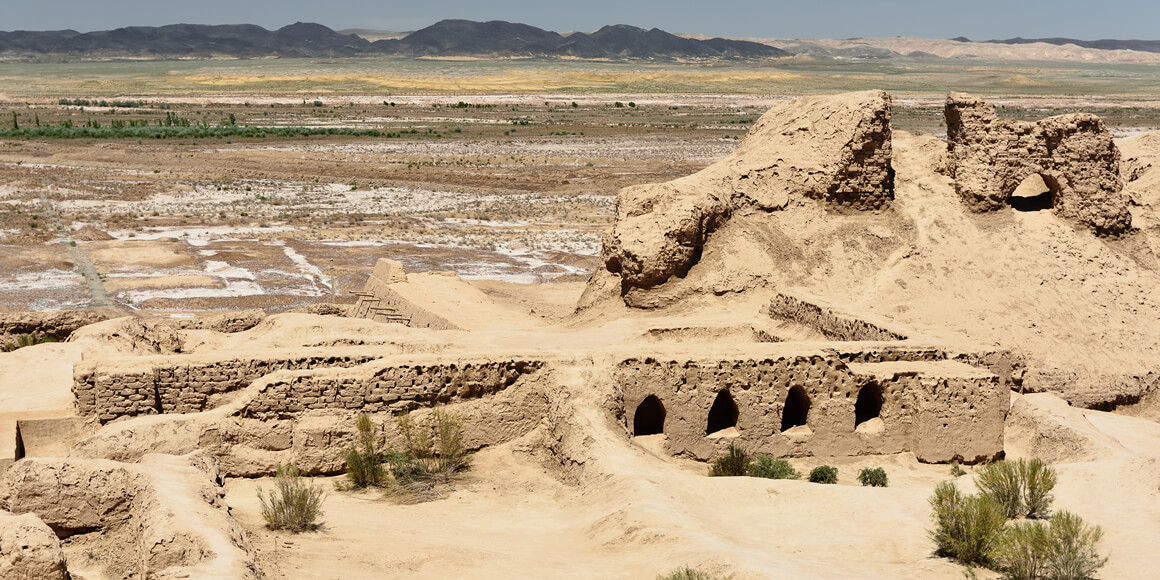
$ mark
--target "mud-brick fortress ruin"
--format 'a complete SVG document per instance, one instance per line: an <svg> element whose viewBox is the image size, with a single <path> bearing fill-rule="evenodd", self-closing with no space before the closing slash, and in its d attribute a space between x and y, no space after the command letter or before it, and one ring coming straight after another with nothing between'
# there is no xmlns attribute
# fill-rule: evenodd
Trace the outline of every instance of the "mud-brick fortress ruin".
<svg viewBox="0 0 1160 580"><path fill-rule="evenodd" d="M59 534L113 526L131 516L158 542L193 534L178 516L154 527L152 512L188 510L147 491L157 483L142 465L163 465L209 486L221 476L269 476L279 464L294 463L311 475L341 472L343 449L354 441L354 413L369 412L387 444L397 439L392 414L448 405L464 418L467 443L474 450L542 431L547 449L566 467L583 464L585 429L609 429L621 437L658 436L666 453L709 461L732 443L775 456L830 456L911 453L923 462L982 462L1001 456L1010 389L1021 381L1023 360L1012 353L894 322L781 283L793 260L770 224L793 212L835 222L889 215L895 196L889 96L879 90L790 101L767 112L730 156L693 175L670 182L626 188L617 198L615 222L603 241L602 262L571 317L551 322L498 308L481 291L450 274L404 272L399 264L381 259L345 320L332 332L306 315L275 315L242 332L215 335L222 348L198 351L189 332L164 349L156 347L162 323L108 321L106 333L154 346L150 352L88 358L74 367L75 416L18 420L8 464L15 462L0 486L0 507L15 514L34 513ZM1090 115L1069 115L1032 123L1003 122L980 100L954 93L947 100L947 172L967 209L987 213L1001 206L1024 177L1038 172L1050 187L1052 211L1108 236L1131 228L1119 182L1119 155L1102 121ZM159 553L142 548L141 571L195 569L213 558L195 550ZM215 494L202 493L238 555L237 577L260 577L251 548L233 530ZM72 501L109 506L95 515L59 508ZM119 480L126 491L113 493L109 486Z"/></svg>

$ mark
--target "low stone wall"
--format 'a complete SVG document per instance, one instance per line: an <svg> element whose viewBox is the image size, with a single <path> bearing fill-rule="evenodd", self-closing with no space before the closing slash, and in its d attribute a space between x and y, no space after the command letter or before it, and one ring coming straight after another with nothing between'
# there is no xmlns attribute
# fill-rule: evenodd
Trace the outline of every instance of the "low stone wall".
<svg viewBox="0 0 1160 580"><path fill-rule="evenodd" d="M1009 393L995 374L952 361L846 364L835 357L816 355L753 360L721 360L717 361L630 359L620 362L612 375L623 396L625 425L630 435L664 432L667 452L707 460L720 454L734 441L752 452L781 456L836 456L914 452L922 462L960 461L970 464L994 458L1003 451L1003 425Z"/></svg>
<svg viewBox="0 0 1160 580"><path fill-rule="evenodd" d="M274 381L256 394L241 412L243 416L266 420L292 418L306 411L329 409L356 409L368 413L401 412L453 401L477 398L501 391L516 382L521 376L536 373L542 366L542 362L513 360L419 365L406 364L387 366L372 373L311 373Z"/></svg>
<svg viewBox="0 0 1160 580"><path fill-rule="evenodd" d="M194 413L214 407L214 396L241 389L260 377L276 371L324 367L351 367L377 358L371 354L327 355L309 355L251 359L247 358L217 360L194 357L174 357L101 363L83 362L75 365L73 390L79 416L95 415L103 423L122 417L164 413Z"/></svg>
<svg viewBox="0 0 1160 580"><path fill-rule="evenodd" d="M768 312L771 317L784 319L816 329L828 339L838 341L898 341L907 340L906 336L841 311L837 308L815 304L799 297L779 292L771 301Z"/></svg>

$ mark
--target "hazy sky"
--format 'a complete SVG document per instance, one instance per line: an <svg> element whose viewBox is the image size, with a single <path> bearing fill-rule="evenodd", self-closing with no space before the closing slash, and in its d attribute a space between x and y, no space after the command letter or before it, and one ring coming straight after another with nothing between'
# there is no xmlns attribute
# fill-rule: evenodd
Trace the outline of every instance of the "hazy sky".
<svg viewBox="0 0 1160 580"><path fill-rule="evenodd" d="M517 21L556 31L592 30L606 24L621 23L664 30L741 37L843 38L865 36L919 36L938 38L965 36L975 39L1058 36L1085 39L1114 38L1160 39L1160 3L1155 0L1105 0L1097 2L1073 2L1069 0L761 0L512 0L501 2L481 0L422 0L403 2L357 0L103 0L0 0L0 30L49 30L69 28L82 31L101 30L133 25L254 23L272 29L298 21L320 23L336 29L369 28L388 30L415 30L446 18Z"/></svg>

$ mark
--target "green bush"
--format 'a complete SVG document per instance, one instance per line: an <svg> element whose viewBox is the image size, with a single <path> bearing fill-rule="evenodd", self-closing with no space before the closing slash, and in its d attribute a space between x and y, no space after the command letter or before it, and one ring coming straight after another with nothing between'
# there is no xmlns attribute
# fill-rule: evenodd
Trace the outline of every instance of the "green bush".
<svg viewBox="0 0 1160 580"><path fill-rule="evenodd" d="M1041 577L1044 567L1049 544L1047 527L1042 522L1032 521L1013 523L1005 528L996 543L991 559L999 569L1003 571L1010 580L1035 580Z"/></svg>
<svg viewBox="0 0 1160 580"><path fill-rule="evenodd" d="M742 448L730 442L726 455L716 459L709 472L709 476L713 477L722 476L742 476L747 475L750 462L750 455Z"/></svg>
<svg viewBox="0 0 1160 580"><path fill-rule="evenodd" d="M319 525L315 522L322 514L321 506L325 495L321 488L310 484L301 477L301 472L296 466L287 464L277 467L275 488L264 496L262 488L258 489L262 515L270 529L287 529L295 533L316 529Z"/></svg>
<svg viewBox="0 0 1160 580"><path fill-rule="evenodd" d="M32 346L45 343L54 343L58 340L54 337L41 334L24 334L16 336L14 341L10 341L0 345L0 352L11 352L21 348Z"/></svg>
<svg viewBox="0 0 1160 580"><path fill-rule="evenodd" d="M1102 529L1089 526L1077 516L1068 512L1059 512L1052 517L1049 523L1037 521L1027 521L1011 524L1005 529L995 547L992 559L996 565L1011 580L1034 580L1047 577L1052 580L1086 580L1105 564L1108 558L1101 558L1096 548L1102 536Z"/></svg>
<svg viewBox="0 0 1160 580"><path fill-rule="evenodd" d="M417 421L408 414L401 415L396 420L403 442L401 451L389 450L384 455L384 459L390 466L397 490L410 495L412 499L426 495L438 484L450 482L454 475L469 466L470 458L464 443L462 419L456 414L437 408L430 413L425 421Z"/></svg>
<svg viewBox="0 0 1160 580"><path fill-rule="evenodd" d="M1019 465L1023 487L1023 495L1024 513L1028 518L1042 517L1046 516L1050 510L1050 506L1053 500L1052 491L1057 482L1057 478L1055 470L1036 457L1027 461L1020 460Z"/></svg>
<svg viewBox="0 0 1160 580"><path fill-rule="evenodd" d="M950 482L944 482L937 485L929 502L933 508L934 528L929 535L938 548L939 553L959 560L967 564L988 564L995 545L1003 530L1006 519L1003 508L989 496L984 494L965 496Z"/></svg>
<svg viewBox="0 0 1160 580"><path fill-rule="evenodd" d="M1049 547L1047 552L1045 565L1046 577L1055 580L1084 580L1090 577L1108 561L1106 557L1101 558L1096 548L1102 537L1102 529L1098 526L1089 526L1080 517L1065 511L1059 511L1051 517L1047 533Z"/></svg>
<svg viewBox="0 0 1160 580"><path fill-rule="evenodd" d="M976 485L980 492L988 496L1003 509L1007 518L1013 518L1023 514L1023 502L1022 481L1019 466L1014 462L1001 460L987 465L977 473Z"/></svg>
<svg viewBox="0 0 1160 580"><path fill-rule="evenodd" d="M1021 516L1034 517L1044 517L1048 512L1053 499L1051 493L1056 483L1056 474L1054 469L1048 466L1041 459L1035 458L1030 460L1000 461L989 464L979 471L976 483L979 491L989 496L1002 506L1008 518Z"/></svg>
<svg viewBox="0 0 1160 580"><path fill-rule="evenodd" d="M383 454L378 451L373 429L373 424L369 416L361 412L356 419L356 427L358 431L358 439L355 445L345 451L345 462L346 474L352 486L358 488L365 488L369 486L382 486L387 480Z"/></svg>
<svg viewBox="0 0 1160 580"><path fill-rule="evenodd" d="M864 468L860 470L857 479L862 486L887 487L888 483L888 478L884 469L880 467L874 468Z"/></svg>
<svg viewBox="0 0 1160 580"><path fill-rule="evenodd" d="M823 465L814 468L809 474L808 478L810 482L814 483L829 484L836 484L838 480L838 468L831 466Z"/></svg>
<svg viewBox="0 0 1160 580"><path fill-rule="evenodd" d="M748 475L752 477L775 479L799 479L801 476L786 459L780 458L775 459L766 455L758 455L753 463L749 464L747 470Z"/></svg>
<svg viewBox="0 0 1160 580"><path fill-rule="evenodd" d="M716 577L698 569L685 566L664 575L658 575L656 580L715 580Z"/></svg>

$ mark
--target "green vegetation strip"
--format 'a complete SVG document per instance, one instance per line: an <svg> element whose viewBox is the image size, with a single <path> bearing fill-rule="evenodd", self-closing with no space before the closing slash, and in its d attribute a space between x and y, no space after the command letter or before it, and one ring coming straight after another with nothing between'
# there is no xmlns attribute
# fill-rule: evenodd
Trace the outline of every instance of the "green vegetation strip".
<svg viewBox="0 0 1160 580"><path fill-rule="evenodd" d="M354 129L350 128L289 126L285 127L264 127L223 125L219 126L126 126L122 127L104 126L97 127L85 126L64 127L60 126L47 126L0 130L0 138L19 139L114 139L118 138L135 139L189 139L250 137L254 138L273 137L300 137L322 135L335 135L359 137L400 137L400 133L385 132L374 129Z"/></svg>

